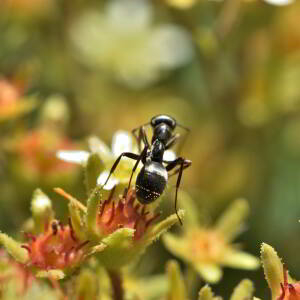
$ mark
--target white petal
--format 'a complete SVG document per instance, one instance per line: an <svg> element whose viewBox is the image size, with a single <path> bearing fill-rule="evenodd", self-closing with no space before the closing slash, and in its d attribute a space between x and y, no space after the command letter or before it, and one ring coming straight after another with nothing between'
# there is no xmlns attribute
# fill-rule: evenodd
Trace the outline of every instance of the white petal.
<svg viewBox="0 0 300 300"><path fill-rule="evenodd" d="M176 68L190 61L193 55L192 43L189 34L184 30L178 26L172 25L161 25L154 30L150 38L150 44L151 52L156 55L153 57L153 61L156 60L162 70L163 69ZM176 49L176 51L173 50Z"/></svg>
<svg viewBox="0 0 300 300"><path fill-rule="evenodd" d="M51 201L48 196L41 192L40 190L36 190L33 196L32 202L32 206L31 208L33 213L37 215L41 213L45 212L45 210L50 209L50 210L52 209L52 205Z"/></svg>
<svg viewBox="0 0 300 300"><path fill-rule="evenodd" d="M296 1L293 0L263 0L266 2L270 4L281 6L282 5L287 5L292 3Z"/></svg>
<svg viewBox="0 0 300 300"><path fill-rule="evenodd" d="M132 152L132 139L130 134L126 131L118 130L114 135L112 141L112 152L115 157L118 157L121 153L126 152Z"/></svg>
<svg viewBox="0 0 300 300"><path fill-rule="evenodd" d="M74 163L82 164L86 163L90 154L89 152L85 151L59 150L61 151L57 151L56 156L58 158L64 161Z"/></svg>
<svg viewBox="0 0 300 300"><path fill-rule="evenodd" d="M134 32L142 30L150 25L152 17L152 8L149 1L141 0L114 0L109 3L106 11L107 21L111 26L111 27L120 32Z"/></svg>
<svg viewBox="0 0 300 300"><path fill-rule="evenodd" d="M218 265L210 264L205 264L197 263L199 264L194 264L194 266L202 278L209 283L213 283L212 284L219 282L222 277L223 273L221 269Z"/></svg>
<svg viewBox="0 0 300 300"><path fill-rule="evenodd" d="M260 264L260 262L258 258L248 253L241 251L237 251L231 250L233 251L228 251L224 253L224 255L222 259L222 263L226 266L233 267L231 268L236 268L248 270L253 270L258 268Z"/></svg>
<svg viewBox="0 0 300 300"><path fill-rule="evenodd" d="M92 153L97 153L104 162L109 161L110 161L114 158L108 146L101 140L97 137L95 136L91 136L88 140L89 147Z"/></svg>
<svg viewBox="0 0 300 300"><path fill-rule="evenodd" d="M163 160L167 161L171 161L175 160L176 156L175 152L171 150L167 150L164 152L163 159Z"/></svg>
<svg viewBox="0 0 300 300"><path fill-rule="evenodd" d="M112 174L109 180L103 188L103 189L107 190L111 190L113 187L119 183L119 180L115 177ZM108 175L109 177L109 172L107 171L103 171L99 176L97 180L97 185L102 185L106 182Z"/></svg>

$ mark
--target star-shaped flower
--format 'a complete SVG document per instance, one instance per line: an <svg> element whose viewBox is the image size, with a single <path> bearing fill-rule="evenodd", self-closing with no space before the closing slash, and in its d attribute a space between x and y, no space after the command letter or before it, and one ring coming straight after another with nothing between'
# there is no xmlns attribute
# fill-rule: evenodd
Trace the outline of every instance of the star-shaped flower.
<svg viewBox="0 0 300 300"><path fill-rule="evenodd" d="M73 25L70 32L71 39L78 57L80 61L93 68L97 67L105 70L111 73L119 80L134 88L140 88L152 83L162 76L167 71L180 67L190 61L193 55L190 37L184 29L172 24L160 24L156 25L154 22L154 13L151 2L143 0L115 0L109 2L102 13L94 11L85 12Z"/></svg>
<svg viewBox="0 0 300 300"><path fill-rule="evenodd" d="M16 176L21 177L24 181L32 183L38 181L58 182L62 180L67 181L72 180L76 174L74 166L56 158L56 151L61 148L68 149L75 149L75 144L68 137L57 130L50 127L44 126L30 131L24 135L18 136L10 140L9 151L15 154L15 158L11 166L13 172Z"/></svg>
<svg viewBox="0 0 300 300"><path fill-rule="evenodd" d="M243 199L236 200L216 223L214 226L208 227L202 226L195 221L191 222L186 221L183 227L183 233L179 236L172 234L166 234L163 238L165 246L176 256L180 257L194 268L205 281L212 283L218 282L222 276L221 266L227 266L235 268L247 269L251 270L259 267L259 260L252 255L242 251L236 246L231 243L240 232L243 226L243 222L248 213L249 209L247 201Z"/></svg>
<svg viewBox="0 0 300 300"><path fill-rule="evenodd" d="M30 112L34 108L36 103L34 99L26 99L23 97L21 89L16 85L12 82L0 77L0 121L4 121L6 120L13 119L23 114Z"/></svg>
<svg viewBox="0 0 300 300"><path fill-rule="evenodd" d="M134 165L136 161L125 157L122 158L116 169L105 186L103 186L110 172L112 166L121 153L126 152L130 152L138 154L138 148L136 143L129 132L123 130L119 130L113 135L111 149L101 140L95 136L89 137L88 142L90 151L61 150L57 152L57 157L63 161L80 164L85 168L86 182L88 191L92 191L96 185L102 186L104 190L110 190L118 185L117 192L121 193L125 187L127 187ZM171 160L175 158L175 154L171 149L164 152L164 159ZM135 182L135 179L141 167L141 162L133 177L132 182Z"/></svg>
<svg viewBox="0 0 300 300"><path fill-rule="evenodd" d="M92 180L89 175L91 172L89 169L89 159L91 167L95 168L97 164L96 160L98 160L99 172L95 177L96 182L92 183L87 182L89 186L96 184L100 186L104 184L109 174L109 172L113 164L122 152L130 152L137 153L138 149L132 138L130 133L126 131L120 130L113 135L111 149L101 140L95 136L90 137L88 141L90 152L86 151L75 151L61 150L57 152L57 157L67 162L77 163L83 165L85 168L87 181ZM110 190L120 183L124 186L127 186L135 161L128 158L124 157L120 162L116 170L107 183L103 188L106 190ZM136 174L139 173L137 169ZM88 187L90 190L91 186Z"/></svg>

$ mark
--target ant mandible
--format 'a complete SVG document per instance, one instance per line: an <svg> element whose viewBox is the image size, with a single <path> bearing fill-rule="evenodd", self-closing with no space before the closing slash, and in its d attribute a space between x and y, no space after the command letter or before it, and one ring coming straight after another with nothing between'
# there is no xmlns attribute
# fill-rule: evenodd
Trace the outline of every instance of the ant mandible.
<svg viewBox="0 0 300 300"><path fill-rule="evenodd" d="M114 163L106 180L102 187L106 185L110 177L118 165L122 157L127 157L136 161L131 174L127 190L129 190L134 172L135 172L139 163L142 162L143 166L138 175L136 181L136 194L138 201L142 204L147 204L151 203L161 196L166 186L169 177L178 174L176 186L175 199L175 211L181 225L182 223L177 211L177 197L183 171L185 169L191 165L191 161L187 160L182 157L178 157L171 161L165 161L163 158L164 152L172 147L178 140L182 136L178 133L174 134L174 131L177 126L183 128L188 133L191 131L187 128L177 123L175 119L167 115L157 115L152 118L150 122L143 125L132 130L132 133L137 140L140 154L125 152L120 155ZM151 125L153 132L152 140L150 146L146 133L145 127ZM141 142L143 141L144 147L141 152ZM171 174L167 173L175 168L175 171Z"/></svg>

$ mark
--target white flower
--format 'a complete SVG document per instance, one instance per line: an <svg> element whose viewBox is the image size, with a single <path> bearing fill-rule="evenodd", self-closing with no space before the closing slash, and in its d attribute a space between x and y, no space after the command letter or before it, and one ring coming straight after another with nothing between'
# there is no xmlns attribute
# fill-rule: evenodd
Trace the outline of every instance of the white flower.
<svg viewBox="0 0 300 300"><path fill-rule="evenodd" d="M140 88L145 86L154 82L166 71L182 66L192 59L193 53L191 40L186 31L178 26L170 24L153 25L153 10L150 2L143 0L113 0L108 3L103 14L93 11L85 12L72 27L70 33L71 40L78 54L77 57L84 63L92 67L99 67L108 71L115 75L118 79L124 82L131 87L136 88Z"/></svg>
<svg viewBox="0 0 300 300"><path fill-rule="evenodd" d="M89 152L85 151L81 151L65 150L59 150L56 154L57 158L58 158L64 161L73 163L84 164L87 162L89 156Z"/></svg>
<svg viewBox="0 0 300 300"><path fill-rule="evenodd" d="M102 185L104 184L109 174L109 172L113 164L120 154L124 152L132 152L137 153L137 147L133 147L133 143L132 138L129 132L120 130L114 134L112 141L111 150L109 148L105 143L95 136L90 137L88 140L90 151L91 152L85 151L61 150L57 152L56 156L60 159L68 162L80 164L85 166L90 154L97 153L103 162L105 166L105 170L100 174L97 180L97 184ZM104 187L104 189L109 190L119 183L128 183L129 178L131 174L131 171L134 165L135 161L131 159L124 157L120 162L116 170L107 183Z"/></svg>
<svg viewBox="0 0 300 300"><path fill-rule="evenodd" d="M266 2L270 4L281 6L291 4L295 2L294 0L263 0Z"/></svg>
<svg viewBox="0 0 300 300"><path fill-rule="evenodd" d="M124 152L129 152L138 154L138 149L136 144L133 140L131 135L128 131L119 130L113 135L111 149L96 136L89 137L88 141L90 152L86 151L66 150L60 150L55 154L58 158L67 162L80 164L85 167L90 154L98 154L105 166L105 170L98 175L97 182L98 185L102 185L105 183L113 164L120 155ZM110 190L119 183L128 184L133 167L136 161L127 157L122 157L121 160L113 174L111 175L109 180L103 188L106 190ZM174 160L176 157L175 153L171 150L165 150L163 159L168 162ZM137 175L141 167L142 163L140 163L135 173L135 177Z"/></svg>

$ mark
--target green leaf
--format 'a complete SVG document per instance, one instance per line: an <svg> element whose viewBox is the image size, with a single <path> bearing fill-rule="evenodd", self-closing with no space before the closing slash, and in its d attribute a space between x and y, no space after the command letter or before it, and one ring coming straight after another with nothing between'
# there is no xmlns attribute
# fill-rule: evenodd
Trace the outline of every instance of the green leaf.
<svg viewBox="0 0 300 300"><path fill-rule="evenodd" d="M44 271L46 270L38 271L35 275L36 277L41 278L50 278L56 280L60 280L64 278L65 278L66 274L61 270L57 269L52 269L54 270Z"/></svg>
<svg viewBox="0 0 300 300"><path fill-rule="evenodd" d="M21 244L5 234L0 232L0 244L2 244L9 254L17 261L23 264L27 263L29 259L29 257L28 253L26 249L21 248Z"/></svg>
<svg viewBox="0 0 300 300"><path fill-rule="evenodd" d="M236 286L230 298L230 300L251 300L253 296L254 290L254 286L251 280L247 279L244 279Z"/></svg>
<svg viewBox="0 0 300 300"><path fill-rule="evenodd" d="M224 254L223 253L222 264L230 267L248 270L253 270L257 269L260 265L259 259L252 255L248 253L241 251L229 249Z"/></svg>
<svg viewBox="0 0 300 300"><path fill-rule="evenodd" d="M203 286L199 292L198 299L199 300L219 300L217 299L221 300L223 298L215 296L213 292L212 291L211 287L207 285L206 285L204 286Z"/></svg>
<svg viewBox="0 0 300 300"><path fill-rule="evenodd" d="M199 263L193 265L196 270L199 274L205 281L213 284L218 283L221 279L223 275L222 269L216 264L203 263Z"/></svg>
<svg viewBox="0 0 300 300"><path fill-rule="evenodd" d="M183 279L181 275L180 269L178 263L174 260L168 262L167 266L167 270L169 281L169 287L168 300L185 300L187 299L187 295Z"/></svg>
<svg viewBox="0 0 300 300"><path fill-rule="evenodd" d="M105 166L104 164L97 153L93 153L89 155L85 168L84 166L85 182L88 194L89 196L97 185L97 179L100 173L104 170Z"/></svg>
<svg viewBox="0 0 300 300"><path fill-rule="evenodd" d="M97 217L99 210L99 206L101 203L102 198L101 187L96 187L90 196L87 201L86 225L87 227L88 233L94 236L100 237L100 234L97 227Z"/></svg>
<svg viewBox="0 0 300 300"><path fill-rule="evenodd" d="M165 246L171 253L184 259L187 257L189 257L189 250L186 246L186 242L184 238L173 235L175 234L169 233L165 233L162 239Z"/></svg>
<svg viewBox="0 0 300 300"><path fill-rule="evenodd" d="M31 203L31 208L32 214L34 221L34 228L36 233L40 233L43 232L46 224L50 224L51 221L54 217L54 212L52 208L52 203L49 197L44 193L43 193L41 189L36 189L33 194L32 200Z"/></svg>
<svg viewBox="0 0 300 300"><path fill-rule="evenodd" d="M84 270L80 272L80 273L77 277L75 283L75 291L76 299L85 300L96 299L97 297L98 284L97 279L95 274L88 270Z"/></svg>
<svg viewBox="0 0 300 300"><path fill-rule="evenodd" d="M249 212L249 206L248 202L244 199L236 199L230 206L223 214L218 220L215 226L215 229L220 232L223 237L229 242L233 240L240 233L241 229L241 228L246 217L248 216Z"/></svg>
<svg viewBox="0 0 300 300"><path fill-rule="evenodd" d="M280 294L281 290L280 289L280 285L283 281L283 265L277 253L274 248L269 245L265 243L262 243L261 250L261 259L264 271L265 277L271 290L272 294L272 299L277 299L277 298Z"/></svg>
<svg viewBox="0 0 300 300"><path fill-rule="evenodd" d="M101 241L106 247L104 250L96 254L96 256L103 266L111 270L118 269L128 264L132 261L137 258L137 253L138 249L134 246L133 241L134 233L134 229L125 228L121 228L110 234Z"/></svg>
<svg viewBox="0 0 300 300"><path fill-rule="evenodd" d="M75 235L81 240L85 240L86 238L86 234L85 229L83 225L83 221L81 216L79 208L72 202L71 203L70 201L68 206L71 220L73 229L74 229Z"/></svg>
<svg viewBox="0 0 300 300"><path fill-rule="evenodd" d="M178 222L179 222L178 218L176 214L173 214L168 217L162 221L152 226L148 229L146 233L139 242L140 243L145 247L149 245L154 241L157 239L172 226ZM184 209L183 211L182 209L178 211L178 215L182 221L184 217Z"/></svg>

